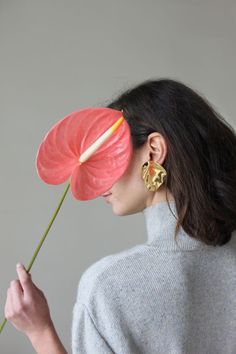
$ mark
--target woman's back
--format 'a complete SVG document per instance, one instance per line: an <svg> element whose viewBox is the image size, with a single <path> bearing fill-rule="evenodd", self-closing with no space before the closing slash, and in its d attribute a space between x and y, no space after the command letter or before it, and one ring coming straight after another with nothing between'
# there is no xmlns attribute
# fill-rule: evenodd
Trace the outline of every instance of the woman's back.
<svg viewBox="0 0 236 354"><path fill-rule="evenodd" d="M91 353L144 354L164 353L177 354L232 354L236 352L236 230L232 235L231 241L222 246L208 246L202 242L187 235L181 227L177 238L178 244L174 241L173 236L176 220L170 211L167 202L162 202L144 209L148 238L147 242L124 251L103 258L89 267L84 273L80 281L76 302L73 311L72 344L73 353L87 354ZM176 212L175 204L172 200L171 206L172 211Z"/></svg>

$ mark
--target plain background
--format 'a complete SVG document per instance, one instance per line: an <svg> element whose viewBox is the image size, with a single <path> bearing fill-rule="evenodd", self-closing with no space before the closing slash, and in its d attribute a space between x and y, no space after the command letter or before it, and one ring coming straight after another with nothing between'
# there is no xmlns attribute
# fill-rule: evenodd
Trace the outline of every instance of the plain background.
<svg viewBox="0 0 236 354"><path fill-rule="evenodd" d="M231 125L236 126L235 94L236 32L236 1L150 0L141 1L135 0L96 0L71 1L0 0L0 87L1 91L0 118L0 156L1 162L0 185L0 323L4 318L4 309L7 290L11 280L18 277L14 266L20 260L26 267L61 197L65 184L57 186L47 185L37 176L35 165L36 152L45 134L57 121L73 111L87 107L104 105L129 86L148 79L166 77L183 81L209 99ZM101 198L86 202L76 201L69 192L55 221L40 251L31 271L33 281L43 290L47 298L56 329L66 349L71 353L71 332L72 310L75 300L78 282L85 269L100 258L146 241L145 223L141 213L124 217L114 215L110 204ZM29 340L8 321L0 337L0 352L4 354L20 353L29 354L34 352Z"/></svg>

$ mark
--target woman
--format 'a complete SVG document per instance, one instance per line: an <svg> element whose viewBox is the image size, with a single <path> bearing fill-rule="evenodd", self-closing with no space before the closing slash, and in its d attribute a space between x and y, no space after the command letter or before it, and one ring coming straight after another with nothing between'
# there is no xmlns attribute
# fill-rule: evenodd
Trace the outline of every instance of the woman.
<svg viewBox="0 0 236 354"><path fill-rule="evenodd" d="M236 276L236 135L233 129L205 98L183 83L169 79L146 81L124 92L106 107L121 110L130 127L134 150L130 165L121 178L106 192L111 194L106 198L116 215L127 215L142 212L145 218L147 233L147 242L101 259L89 267L81 276L76 300L73 310L72 337L72 353L105 353L134 354L145 353L232 354L236 352ZM16 327L27 335L37 353L66 353L53 325L46 299L23 268L18 268L19 279L12 282L8 292L5 315Z"/></svg>

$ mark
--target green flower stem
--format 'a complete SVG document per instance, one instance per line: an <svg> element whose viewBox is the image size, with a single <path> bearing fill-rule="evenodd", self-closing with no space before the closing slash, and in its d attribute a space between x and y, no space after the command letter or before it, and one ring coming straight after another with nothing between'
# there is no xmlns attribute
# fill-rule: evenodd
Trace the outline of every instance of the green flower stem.
<svg viewBox="0 0 236 354"><path fill-rule="evenodd" d="M70 182L68 182L60 200L60 201L51 219L48 226L43 235L38 245L30 262L28 267L26 269L27 273L29 273L39 251L54 221L58 213L63 202L68 191L70 186ZM1 333L7 321L6 317L0 327L0 333Z"/></svg>

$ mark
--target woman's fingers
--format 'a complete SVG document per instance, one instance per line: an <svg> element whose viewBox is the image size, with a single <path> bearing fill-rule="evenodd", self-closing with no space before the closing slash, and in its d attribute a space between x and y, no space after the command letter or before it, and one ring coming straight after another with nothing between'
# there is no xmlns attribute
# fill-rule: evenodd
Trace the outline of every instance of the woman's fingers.
<svg viewBox="0 0 236 354"><path fill-rule="evenodd" d="M24 301L23 297L24 295L22 287L19 280L14 280L12 281L11 282L11 298L13 309L17 312L21 310L23 306L23 301Z"/></svg>
<svg viewBox="0 0 236 354"><path fill-rule="evenodd" d="M19 264L18 263L16 268L19 279L19 281L23 291L23 296L26 301L29 300L31 300L33 297L33 291L34 285L31 278L31 274L27 273L23 265ZM19 293L18 294L19 296Z"/></svg>
<svg viewBox="0 0 236 354"><path fill-rule="evenodd" d="M26 270L24 266L20 267L17 267L17 271L19 279L13 280L11 282L7 292L7 298L5 306L5 316L18 330L23 332L28 336L33 334L42 332L47 327L52 325L52 321L48 304L43 292L33 282L30 274Z"/></svg>

